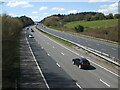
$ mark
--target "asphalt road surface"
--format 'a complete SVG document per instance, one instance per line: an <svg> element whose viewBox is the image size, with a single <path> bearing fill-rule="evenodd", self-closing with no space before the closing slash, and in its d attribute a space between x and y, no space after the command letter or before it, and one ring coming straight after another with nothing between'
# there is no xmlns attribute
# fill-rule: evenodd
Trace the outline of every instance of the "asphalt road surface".
<svg viewBox="0 0 120 90"><path fill-rule="evenodd" d="M28 41L32 50L32 51L34 54L35 58L41 69L44 76L43 80L44 79L47 81L45 82L48 89L50 88L50 90L57 90L55 89L62 90L81 90L76 84L76 82L72 79L71 78L62 68L60 68L58 63L51 57L49 55L34 38L29 38L29 31L26 35L28 39ZM44 90L44 88L42 89Z"/></svg>
<svg viewBox="0 0 120 90"><path fill-rule="evenodd" d="M114 46L110 44L103 42L91 39L78 36L77 36L67 33L55 30L42 26L44 25L38 24L38 27L41 29L53 34L66 39L79 44L85 46L99 51L110 55L110 56L114 57L118 59L119 58L120 59L118 55L118 51L120 50L120 48L119 48L116 46Z"/></svg>
<svg viewBox="0 0 120 90"><path fill-rule="evenodd" d="M91 59L91 65L92 65L90 69L86 70L82 69L80 69L72 64L72 59L78 57L79 57L75 52L70 50L66 47L60 44L46 36L42 33L38 31L35 27L30 27L36 32L31 32L28 30L27 32L28 34L31 33L33 34L34 38L28 38L28 40L30 43L31 48L32 48L36 58L41 68L46 80L51 88L58 88L63 87L70 88L74 88L77 86L78 88L82 88L83 90L92 88L91 90L98 88L106 90L108 88L113 88L110 90L118 90L114 88L118 88L118 77L120 77L120 76L97 64L95 64ZM34 41L35 43L35 40L37 44L32 43ZM43 52L45 53L40 53ZM41 50L42 48L42 52Z"/></svg>

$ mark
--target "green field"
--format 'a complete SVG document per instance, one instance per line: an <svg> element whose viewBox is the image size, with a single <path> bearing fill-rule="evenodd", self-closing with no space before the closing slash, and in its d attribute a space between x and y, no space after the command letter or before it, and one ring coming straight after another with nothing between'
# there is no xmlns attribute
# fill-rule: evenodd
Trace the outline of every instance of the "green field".
<svg viewBox="0 0 120 90"><path fill-rule="evenodd" d="M110 20L104 20L90 21L76 21L68 23L63 26L65 26L69 28L73 28L77 26L77 25L81 25L85 27L94 28L103 28L108 27L117 26L118 20L119 19L112 19Z"/></svg>

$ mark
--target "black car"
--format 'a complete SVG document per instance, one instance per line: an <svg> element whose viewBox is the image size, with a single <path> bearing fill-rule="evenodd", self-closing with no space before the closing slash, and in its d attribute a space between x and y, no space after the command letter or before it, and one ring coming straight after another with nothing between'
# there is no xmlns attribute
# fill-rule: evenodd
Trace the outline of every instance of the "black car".
<svg viewBox="0 0 120 90"><path fill-rule="evenodd" d="M73 64L73 65L77 65L78 67L82 69L83 68L89 68L90 66L90 62L85 58L79 57L81 58L76 58L72 60Z"/></svg>

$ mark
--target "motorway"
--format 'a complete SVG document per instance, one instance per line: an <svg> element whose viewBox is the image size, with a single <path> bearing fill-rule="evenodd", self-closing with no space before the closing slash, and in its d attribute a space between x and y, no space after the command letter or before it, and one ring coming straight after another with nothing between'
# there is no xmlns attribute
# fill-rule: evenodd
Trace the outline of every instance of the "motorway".
<svg viewBox="0 0 120 90"><path fill-rule="evenodd" d="M97 89L95 88L104 88L105 90L108 88L112 88L111 90L118 90L113 88L117 88L118 88L118 77L120 77L120 76L97 64L93 62L91 58L90 61L92 66L91 67L89 70L80 69L72 64L72 59L78 57L80 57L80 52L79 55L73 51L69 49L65 46L51 39L42 33L37 30L34 26L30 27L36 32L33 32L27 31L27 37L29 33L32 33L34 37L35 38L28 38L28 40L35 56L41 68L47 82L50 88L71 88L77 88L77 87L82 89L83 90L93 88ZM41 51L45 53L40 55L41 48L42 49L44 49ZM33 42L33 41L37 43L35 45Z"/></svg>
<svg viewBox="0 0 120 90"><path fill-rule="evenodd" d="M91 39L78 36L77 36L67 33L55 30L48 28L40 24L38 24L38 27L43 30L58 36L71 41L79 44L90 48L96 50L97 50L104 53L116 58L119 59L118 52L120 49L118 46L114 46L114 45L99 41Z"/></svg>

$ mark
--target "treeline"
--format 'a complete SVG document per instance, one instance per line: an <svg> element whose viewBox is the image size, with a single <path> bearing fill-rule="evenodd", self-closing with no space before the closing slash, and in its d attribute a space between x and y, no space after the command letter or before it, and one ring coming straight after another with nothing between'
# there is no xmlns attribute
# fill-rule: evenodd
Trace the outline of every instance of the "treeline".
<svg viewBox="0 0 120 90"><path fill-rule="evenodd" d="M23 27L24 27L34 24L33 20L31 18L24 16L22 16L19 18L23 25Z"/></svg>
<svg viewBox="0 0 120 90"><path fill-rule="evenodd" d="M84 12L80 13L66 15L63 15L59 14L50 16L43 19L41 22L42 23L47 26L58 26L59 27L64 25L65 23L75 21L93 21L98 20L113 19L118 19L120 16L120 14L115 14L114 16L111 12L109 15L104 15L103 13L95 12Z"/></svg>
<svg viewBox="0 0 120 90"><path fill-rule="evenodd" d="M28 25L30 25L34 23L31 19L25 16L19 17L12 17L5 14L3 15L1 15L0 18L2 18L2 87L3 89L7 89L12 88L12 90L14 90L18 80L20 71L20 59L19 61L20 52L19 54L20 47L19 43L20 39L20 33L23 28L24 27Z"/></svg>

